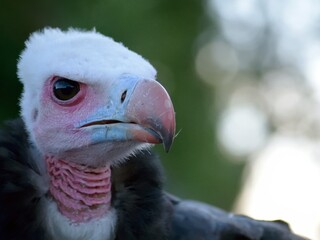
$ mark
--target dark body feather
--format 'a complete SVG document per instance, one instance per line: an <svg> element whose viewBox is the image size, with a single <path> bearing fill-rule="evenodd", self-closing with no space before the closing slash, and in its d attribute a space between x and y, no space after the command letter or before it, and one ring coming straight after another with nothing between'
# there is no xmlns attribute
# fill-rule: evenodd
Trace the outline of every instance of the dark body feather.
<svg viewBox="0 0 320 240"><path fill-rule="evenodd" d="M8 239L12 240L29 239L35 240L46 239L45 230L41 225L41 196L40 191L37 187L35 181L36 177L39 177L40 171L34 162L28 140L28 137L25 131L24 126L21 120L15 120L7 124L6 128L0 130L0 239Z"/></svg>
<svg viewBox="0 0 320 240"><path fill-rule="evenodd" d="M174 212L172 218L172 230L170 240L302 240L303 238L293 234L286 223L282 221L258 221L245 216L231 214L215 207L195 201L174 199L172 196L171 201L174 206Z"/></svg>
<svg viewBox="0 0 320 240"><path fill-rule="evenodd" d="M163 181L162 168L159 160L155 155L147 151L143 151L131 157L124 163L112 169L113 195L112 204L117 210L118 219L116 230L116 240L222 240L246 240L297 240L301 238L292 234L286 224L280 221L276 222L256 221L244 216L233 215L208 205L192 201L182 201L168 194L163 191ZM42 199L46 197L46 177L41 175L41 166L34 161L38 153L30 146L23 122L19 119L8 123L0 132L0 239L13 240L19 239L30 240L46 239L50 240L55 238L49 235L44 224Z"/></svg>

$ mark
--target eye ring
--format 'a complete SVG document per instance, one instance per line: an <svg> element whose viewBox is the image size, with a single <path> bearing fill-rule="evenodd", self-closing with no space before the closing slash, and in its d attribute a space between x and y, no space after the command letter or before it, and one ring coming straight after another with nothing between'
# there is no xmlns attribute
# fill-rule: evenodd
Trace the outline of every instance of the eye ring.
<svg viewBox="0 0 320 240"><path fill-rule="evenodd" d="M80 83L66 78L60 77L56 77L54 80L52 89L53 93L53 96L58 100L64 102L66 102L74 98L80 91Z"/></svg>

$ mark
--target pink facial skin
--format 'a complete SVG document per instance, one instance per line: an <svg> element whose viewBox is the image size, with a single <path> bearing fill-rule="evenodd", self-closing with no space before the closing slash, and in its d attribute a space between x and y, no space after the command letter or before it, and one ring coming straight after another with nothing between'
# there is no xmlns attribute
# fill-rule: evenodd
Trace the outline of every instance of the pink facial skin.
<svg viewBox="0 0 320 240"><path fill-rule="evenodd" d="M91 111L93 106L95 107L103 104L99 95L101 95L95 87L90 87L84 84L80 84L80 92L71 100L64 102L61 101L56 98L53 93L53 86L55 78L53 77L46 82L41 96L37 119L35 121L33 130L38 148L44 153L56 154L65 151L76 148L81 148L90 145L90 133L79 129L75 125L80 120L86 118Z"/></svg>
<svg viewBox="0 0 320 240"><path fill-rule="evenodd" d="M53 86L58 77L53 77L46 81L41 96L39 109L33 125L34 136L36 144L42 153L57 156L64 159L93 166L100 165L107 161L112 161L116 158L122 159L129 155L135 148L146 143L154 144L164 142L165 148L168 150L172 142L175 130L175 119L173 106L169 96L163 87L157 81L140 79L136 77L127 76L113 81L106 81L104 85L99 83L87 85L80 82L80 92L70 100L62 101L56 98L53 93Z"/></svg>

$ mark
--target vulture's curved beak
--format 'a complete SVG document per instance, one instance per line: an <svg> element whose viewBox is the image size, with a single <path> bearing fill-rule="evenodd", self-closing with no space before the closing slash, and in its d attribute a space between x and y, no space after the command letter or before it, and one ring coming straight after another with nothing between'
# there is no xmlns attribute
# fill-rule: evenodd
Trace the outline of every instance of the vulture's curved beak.
<svg viewBox="0 0 320 240"><path fill-rule="evenodd" d="M102 108L98 109L86 119L81 122L80 128L85 128L92 131L92 142L99 143L109 141L129 141L144 142L154 144L163 143L165 150L169 151L175 135L175 114L173 105L169 95L161 84L154 80L144 80L130 78L126 78L114 84L117 86L112 86L113 92L109 94L110 98L107 104Z"/></svg>

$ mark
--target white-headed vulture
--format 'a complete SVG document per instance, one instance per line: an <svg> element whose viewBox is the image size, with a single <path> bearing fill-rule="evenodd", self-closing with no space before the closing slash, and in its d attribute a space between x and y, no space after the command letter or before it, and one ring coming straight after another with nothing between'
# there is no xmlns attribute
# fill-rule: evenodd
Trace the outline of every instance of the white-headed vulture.
<svg viewBox="0 0 320 240"><path fill-rule="evenodd" d="M82 31L74 29L64 31L48 28L32 34L27 41L18 63L18 76L24 87L20 102L22 118L6 122L0 131L0 239L11 240L192 240L248 239L253 240L294 240L303 239L292 233L286 223L279 221L270 222L254 220L248 217L231 214L199 202L182 200L166 193L163 189L163 177L162 168L158 158L150 149L154 144L163 143L165 150L168 151L175 135L175 113L170 97L164 88L156 80L156 71L150 63L121 44L95 31Z"/></svg>

